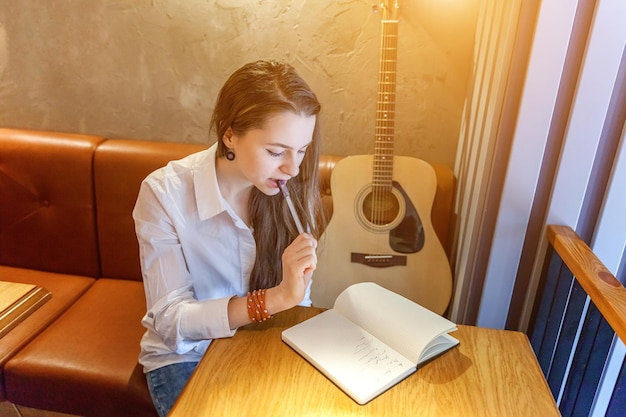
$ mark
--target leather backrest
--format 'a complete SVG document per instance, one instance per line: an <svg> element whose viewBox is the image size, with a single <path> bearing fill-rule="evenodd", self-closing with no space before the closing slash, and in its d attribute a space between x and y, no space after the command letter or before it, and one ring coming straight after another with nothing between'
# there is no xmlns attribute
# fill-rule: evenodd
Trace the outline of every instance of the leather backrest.
<svg viewBox="0 0 626 417"><path fill-rule="evenodd" d="M106 139L95 136L11 129L0 129L0 264L57 272L90 276L141 280L138 246L132 218L132 212L141 182L149 173L171 161L206 148L202 145L119 139ZM434 164L438 184L431 216L433 226L447 253L450 254L450 233L453 229L453 208L456 178L448 167ZM332 214L332 201L330 179L333 168L342 157L333 155L321 155L319 171L321 191L328 217Z"/></svg>
<svg viewBox="0 0 626 417"><path fill-rule="evenodd" d="M123 139L107 139L96 150L94 161L95 188L99 245L102 276L110 278L120 278L142 280L139 262L139 251L132 216L132 212L142 180L151 172L172 161L207 148L203 145L185 144ZM342 158L338 156L324 155L320 161L320 184L327 213L332 213L332 201L330 193L330 177L333 166Z"/></svg>
<svg viewBox="0 0 626 417"><path fill-rule="evenodd" d="M0 264L18 267L98 277L99 270L94 203L92 160L94 150L104 138L93 136L10 129L0 129Z"/></svg>
<svg viewBox="0 0 626 417"><path fill-rule="evenodd" d="M98 238L99 242L102 276L109 278L120 278L138 280L142 279L139 261L139 250L132 217L132 213L141 183L148 174L174 160L207 148L201 145L121 139L108 139L97 148L94 160L95 196L97 207Z"/></svg>

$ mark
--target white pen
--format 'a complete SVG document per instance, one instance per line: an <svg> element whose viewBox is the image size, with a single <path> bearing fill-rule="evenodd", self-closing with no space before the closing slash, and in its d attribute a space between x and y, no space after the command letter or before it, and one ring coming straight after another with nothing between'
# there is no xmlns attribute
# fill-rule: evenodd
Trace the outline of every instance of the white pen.
<svg viewBox="0 0 626 417"><path fill-rule="evenodd" d="M278 184L284 196L291 214L294 221L296 225L297 229L300 234L304 233L304 229L297 214L286 185L286 181L280 180L279 179Z"/></svg>

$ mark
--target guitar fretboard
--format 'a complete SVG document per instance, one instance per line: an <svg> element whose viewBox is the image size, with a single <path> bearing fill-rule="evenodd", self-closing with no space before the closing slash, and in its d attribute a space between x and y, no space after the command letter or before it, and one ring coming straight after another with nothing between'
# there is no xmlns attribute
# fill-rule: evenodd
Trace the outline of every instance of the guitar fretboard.
<svg viewBox="0 0 626 417"><path fill-rule="evenodd" d="M398 20L383 20L381 42L377 102L374 156L372 185L374 193L390 191L392 187L394 143L397 60Z"/></svg>

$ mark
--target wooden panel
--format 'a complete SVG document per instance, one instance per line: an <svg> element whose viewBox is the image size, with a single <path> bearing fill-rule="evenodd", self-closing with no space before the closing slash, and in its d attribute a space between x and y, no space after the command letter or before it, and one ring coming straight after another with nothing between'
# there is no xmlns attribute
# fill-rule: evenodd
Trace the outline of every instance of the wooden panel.
<svg viewBox="0 0 626 417"><path fill-rule="evenodd" d="M0 338L12 329L51 297L51 293L45 289L29 284L0 281Z"/></svg>

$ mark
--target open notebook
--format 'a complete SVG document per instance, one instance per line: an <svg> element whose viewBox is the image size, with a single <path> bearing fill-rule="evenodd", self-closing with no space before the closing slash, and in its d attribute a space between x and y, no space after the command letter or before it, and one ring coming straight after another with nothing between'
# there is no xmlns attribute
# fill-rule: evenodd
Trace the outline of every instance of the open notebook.
<svg viewBox="0 0 626 417"><path fill-rule="evenodd" d="M365 282L352 285L342 292L335 301L333 308L283 331L282 340L307 360L358 403L365 404L416 371L417 367L457 345L460 341L446 334L457 329L454 323L407 299L374 283Z"/></svg>

